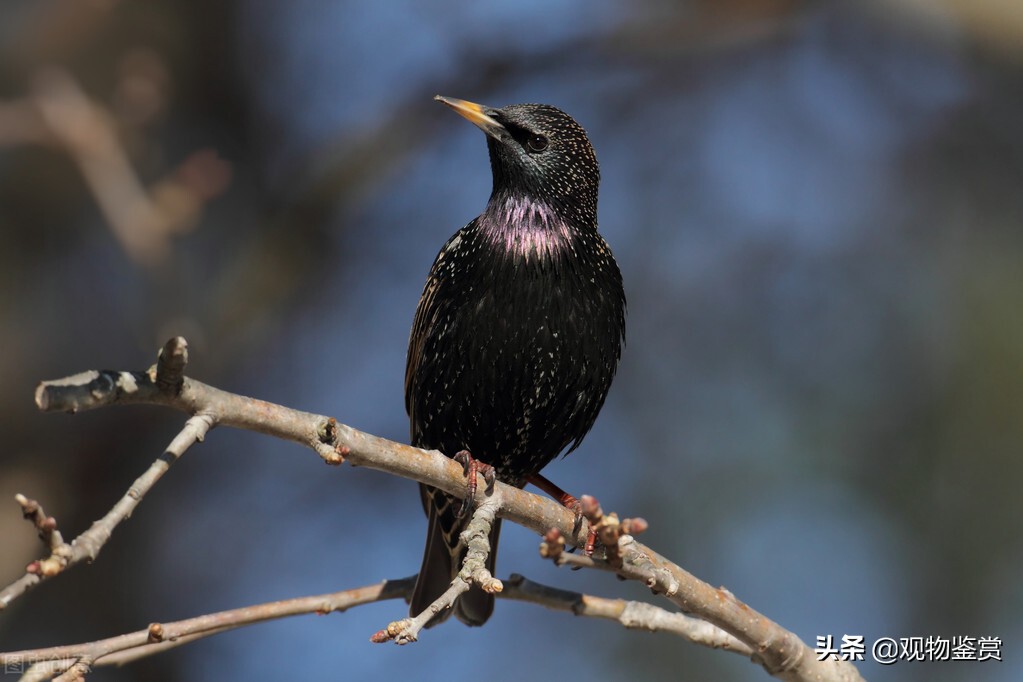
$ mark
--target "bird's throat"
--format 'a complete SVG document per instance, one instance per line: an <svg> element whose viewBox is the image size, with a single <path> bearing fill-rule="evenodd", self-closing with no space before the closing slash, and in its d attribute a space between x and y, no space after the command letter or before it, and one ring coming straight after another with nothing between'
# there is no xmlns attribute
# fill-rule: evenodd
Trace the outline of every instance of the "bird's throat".
<svg viewBox="0 0 1023 682"><path fill-rule="evenodd" d="M512 257L528 261L539 260L550 260L563 254L570 249L574 229L548 205L529 196L493 196L485 211L480 217L479 226L483 235L493 248L505 252Z"/></svg>

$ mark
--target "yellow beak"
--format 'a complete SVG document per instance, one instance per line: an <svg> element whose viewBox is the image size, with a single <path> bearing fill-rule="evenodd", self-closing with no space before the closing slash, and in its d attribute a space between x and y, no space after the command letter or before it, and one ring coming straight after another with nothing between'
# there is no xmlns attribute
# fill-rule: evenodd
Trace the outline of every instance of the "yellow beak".
<svg viewBox="0 0 1023 682"><path fill-rule="evenodd" d="M488 135L499 140L503 139L507 134L507 130L500 123L485 112L486 108L482 105L464 100L437 95L434 99L443 103L484 131Z"/></svg>

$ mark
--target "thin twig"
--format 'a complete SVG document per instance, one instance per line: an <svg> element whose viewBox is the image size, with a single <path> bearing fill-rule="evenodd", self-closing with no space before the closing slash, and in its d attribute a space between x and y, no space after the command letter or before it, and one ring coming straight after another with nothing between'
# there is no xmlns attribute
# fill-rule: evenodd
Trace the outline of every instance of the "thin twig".
<svg viewBox="0 0 1023 682"><path fill-rule="evenodd" d="M26 670L23 680L46 679L75 672L86 673L93 667L121 665L226 631L260 622L295 616L338 612L369 603L394 599L409 600L415 583L413 576L333 593L269 602L167 623L152 623L145 629L92 642L4 653L0 653L0 667L10 671ZM581 616L614 621L626 628L673 634L702 645L750 656L748 647L707 623L640 602L603 598L563 590L540 584L513 573L497 597L535 604Z"/></svg>
<svg viewBox="0 0 1023 682"><path fill-rule="evenodd" d="M332 593L270 602L201 616L169 623L154 623L142 630L88 643L0 653L0 668L11 670L28 666L34 668L47 679L55 674L67 674L76 665L83 663L87 666L119 665L140 657L152 655L194 640L250 624L299 615L339 612L367 603L392 599L408 599L415 584L415 577L386 581L358 588Z"/></svg>
<svg viewBox="0 0 1023 682"><path fill-rule="evenodd" d="M46 519L39 504L20 495L16 498L27 516L31 512L41 530L52 522L52 532L43 539L49 543L51 556L31 563L23 576L0 591L0 611L7 607L14 599L41 582L57 575L78 563L94 561L118 525L129 517L144 497L169 468L193 444L202 440L215 423L210 416L199 412L192 416L163 452L129 488L107 514L69 544L63 541L52 518ZM158 361L149 378L158 389L168 395L174 395L182 380L182 372L187 362L187 345L183 338L177 337L168 342L160 352ZM103 385L113 391L130 391L136 386L140 376L126 372L118 373L111 383L107 382ZM70 384L55 383L55 385L76 385L87 377L103 373L86 373L69 378Z"/></svg>
<svg viewBox="0 0 1023 682"><path fill-rule="evenodd" d="M0 665L10 669L27 666L40 680L71 671L74 665L88 673L88 667L120 665L229 630L263 621L301 615L338 612L367 603L392 599L408 599L415 582L415 576L328 594L297 598L255 605L169 623L154 623L145 629L93 642L0 654ZM641 602L602 598L553 588L513 574L504 584L506 588L498 597L531 603L581 616L612 620L627 628L675 634L695 643L747 655L751 653L745 645L706 623Z"/></svg>
<svg viewBox="0 0 1023 682"><path fill-rule="evenodd" d="M476 508L462 536L467 548L466 556L458 573L447 590L420 613L412 617L393 622L372 636L371 641L378 643L389 641L402 645L417 641L421 630L439 614L454 606L456 599L470 589L473 584L478 585L482 590L491 594L497 594L503 591L503 583L492 575L486 565L491 549L489 536L502 501L499 491L494 491L487 500Z"/></svg>

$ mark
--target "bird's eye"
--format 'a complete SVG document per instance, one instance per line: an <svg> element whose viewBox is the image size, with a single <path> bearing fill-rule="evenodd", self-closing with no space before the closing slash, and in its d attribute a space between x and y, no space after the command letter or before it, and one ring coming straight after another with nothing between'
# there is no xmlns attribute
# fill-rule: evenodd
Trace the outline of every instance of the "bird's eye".
<svg viewBox="0 0 1023 682"><path fill-rule="evenodd" d="M527 143L529 150L533 152L541 152L548 148L548 139L542 135L534 134L529 136Z"/></svg>

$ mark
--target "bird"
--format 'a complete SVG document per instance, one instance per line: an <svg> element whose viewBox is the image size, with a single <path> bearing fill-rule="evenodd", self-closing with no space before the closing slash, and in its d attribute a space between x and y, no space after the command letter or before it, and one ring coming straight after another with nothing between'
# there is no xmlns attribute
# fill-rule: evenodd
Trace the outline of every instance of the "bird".
<svg viewBox="0 0 1023 682"><path fill-rule="evenodd" d="M451 455L464 451L492 468L497 480L520 488L537 477L541 469L560 454L574 451L594 424L616 373L625 340L626 299L620 269L607 243L598 232L597 203L600 174L595 153L582 126L562 110L546 104L518 104L495 108L440 95L434 97L485 132L494 182L485 210L447 240L433 262L414 316L407 354L405 397L413 445ZM458 537L469 520L458 511L463 501L421 483L421 500L428 519L428 535L422 565L410 604L411 615L420 614L449 587L466 553ZM452 614L469 626L483 625L494 611L494 597L474 585L429 622L432 627ZM493 572L500 527L499 518L491 529L488 568Z"/></svg>

